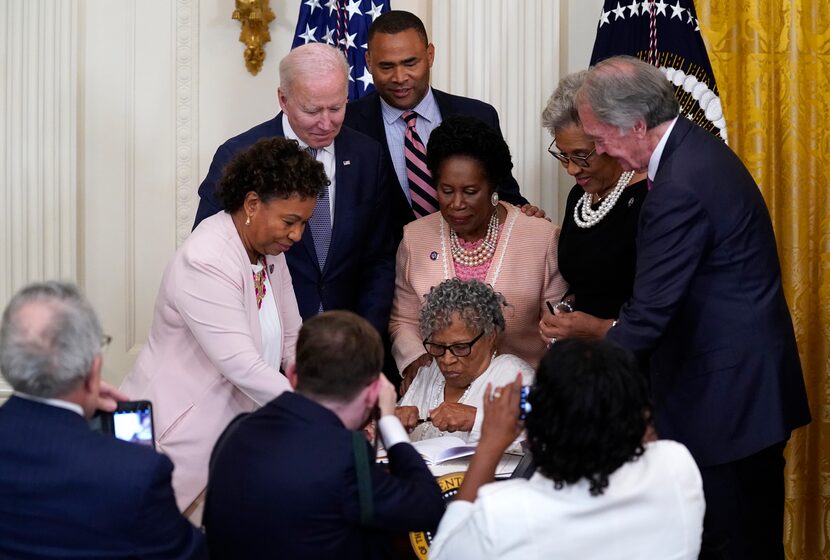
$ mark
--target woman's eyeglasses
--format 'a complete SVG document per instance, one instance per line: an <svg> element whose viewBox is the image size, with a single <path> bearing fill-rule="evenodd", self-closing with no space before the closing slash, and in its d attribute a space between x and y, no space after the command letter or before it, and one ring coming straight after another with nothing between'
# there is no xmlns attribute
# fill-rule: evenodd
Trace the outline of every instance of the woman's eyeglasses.
<svg viewBox="0 0 830 560"><path fill-rule="evenodd" d="M561 164L565 167L567 167L570 161L582 168L586 168L589 167L588 159L595 154L596 148L592 149L587 155L583 156L569 155L565 153L556 151L555 146L555 137L547 149L547 150L553 157L560 161Z"/></svg>
<svg viewBox="0 0 830 560"><path fill-rule="evenodd" d="M481 333L469 342L459 343L448 345L438 344L440 343L429 342L425 339L423 342L424 347L428 354L434 357L442 357L448 349L455 357L465 357L471 354L472 347L484 334L484 330Z"/></svg>

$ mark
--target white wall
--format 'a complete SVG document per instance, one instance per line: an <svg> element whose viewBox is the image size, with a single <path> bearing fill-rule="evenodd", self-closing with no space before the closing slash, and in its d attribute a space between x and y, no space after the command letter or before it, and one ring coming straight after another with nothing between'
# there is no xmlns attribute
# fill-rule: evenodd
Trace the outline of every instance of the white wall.
<svg viewBox="0 0 830 560"><path fill-rule="evenodd" d="M300 0L270 0L275 15L263 71L253 77L244 68L238 22L231 20L233 0L5 0L0 7L0 27L5 55L0 60L5 87L0 89L2 207L0 221L0 306L29 281L59 277L77 281L85 289L114 342L105 358L105 377L118 383L146 339L158 284L168 259L188 234L198 200L196 191L217 147L224 140L276 114L277 61L290 49ZM497 107L516 165L516 173L528 198L544 207L557 222L571 183L544 151L549 140L538 124L538 116L560 75L587 65L602 0L392 0L394 8L411 10L423 18L438 50L432 82L439 88L484 99Z"/></svg>

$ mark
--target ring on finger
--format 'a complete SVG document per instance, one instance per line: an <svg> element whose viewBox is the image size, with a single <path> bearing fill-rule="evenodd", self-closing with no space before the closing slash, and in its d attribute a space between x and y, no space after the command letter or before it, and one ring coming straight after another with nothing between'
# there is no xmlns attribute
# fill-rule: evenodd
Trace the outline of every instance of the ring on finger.
<svg viewBox="0 0 830 560"><path fill-rule="evenodd" d="M501 397L501 391L497 390L493 392L493 399L497 399Z"/></svg>

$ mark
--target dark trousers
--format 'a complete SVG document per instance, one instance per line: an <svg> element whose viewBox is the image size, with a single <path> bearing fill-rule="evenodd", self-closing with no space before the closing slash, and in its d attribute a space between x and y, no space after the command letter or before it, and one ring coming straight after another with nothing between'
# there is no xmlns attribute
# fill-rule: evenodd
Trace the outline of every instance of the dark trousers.
<svg viewBox="0 0 830 560"><path fill-rule="evenodd" d="M701 468L706 505L703 539L700 560L783 560L784 468L785 463L783 452L786 442L782 442L740 460L720 465Z"/></svg>

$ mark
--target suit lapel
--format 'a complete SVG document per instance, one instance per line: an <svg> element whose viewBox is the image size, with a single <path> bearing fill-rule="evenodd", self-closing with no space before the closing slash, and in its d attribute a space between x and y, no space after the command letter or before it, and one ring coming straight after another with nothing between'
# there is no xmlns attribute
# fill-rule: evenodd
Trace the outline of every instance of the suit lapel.
<svg viewBox="0 0 830 560"><path fill-rule="evenodd" d="M353 222L353 210L355 206L355 197L356 191L353 181L351 168L360 163L355 159L356 153L347 141L342 141L342 132L335 139L335 172L336 184L335 189L334 216L331 241L326 262L326 269L337 257L338 252L349 235L348 228ZM348 166L344 162L349 162Z"/></svg>
<svg viewBox="0 0 830 560"><path fill-rule="evenodd" d="M661 170L666 162L670 160L673 154L694 125L681 115L678 118L666 142L655 177L655 183L657 182Z"/></svg>

